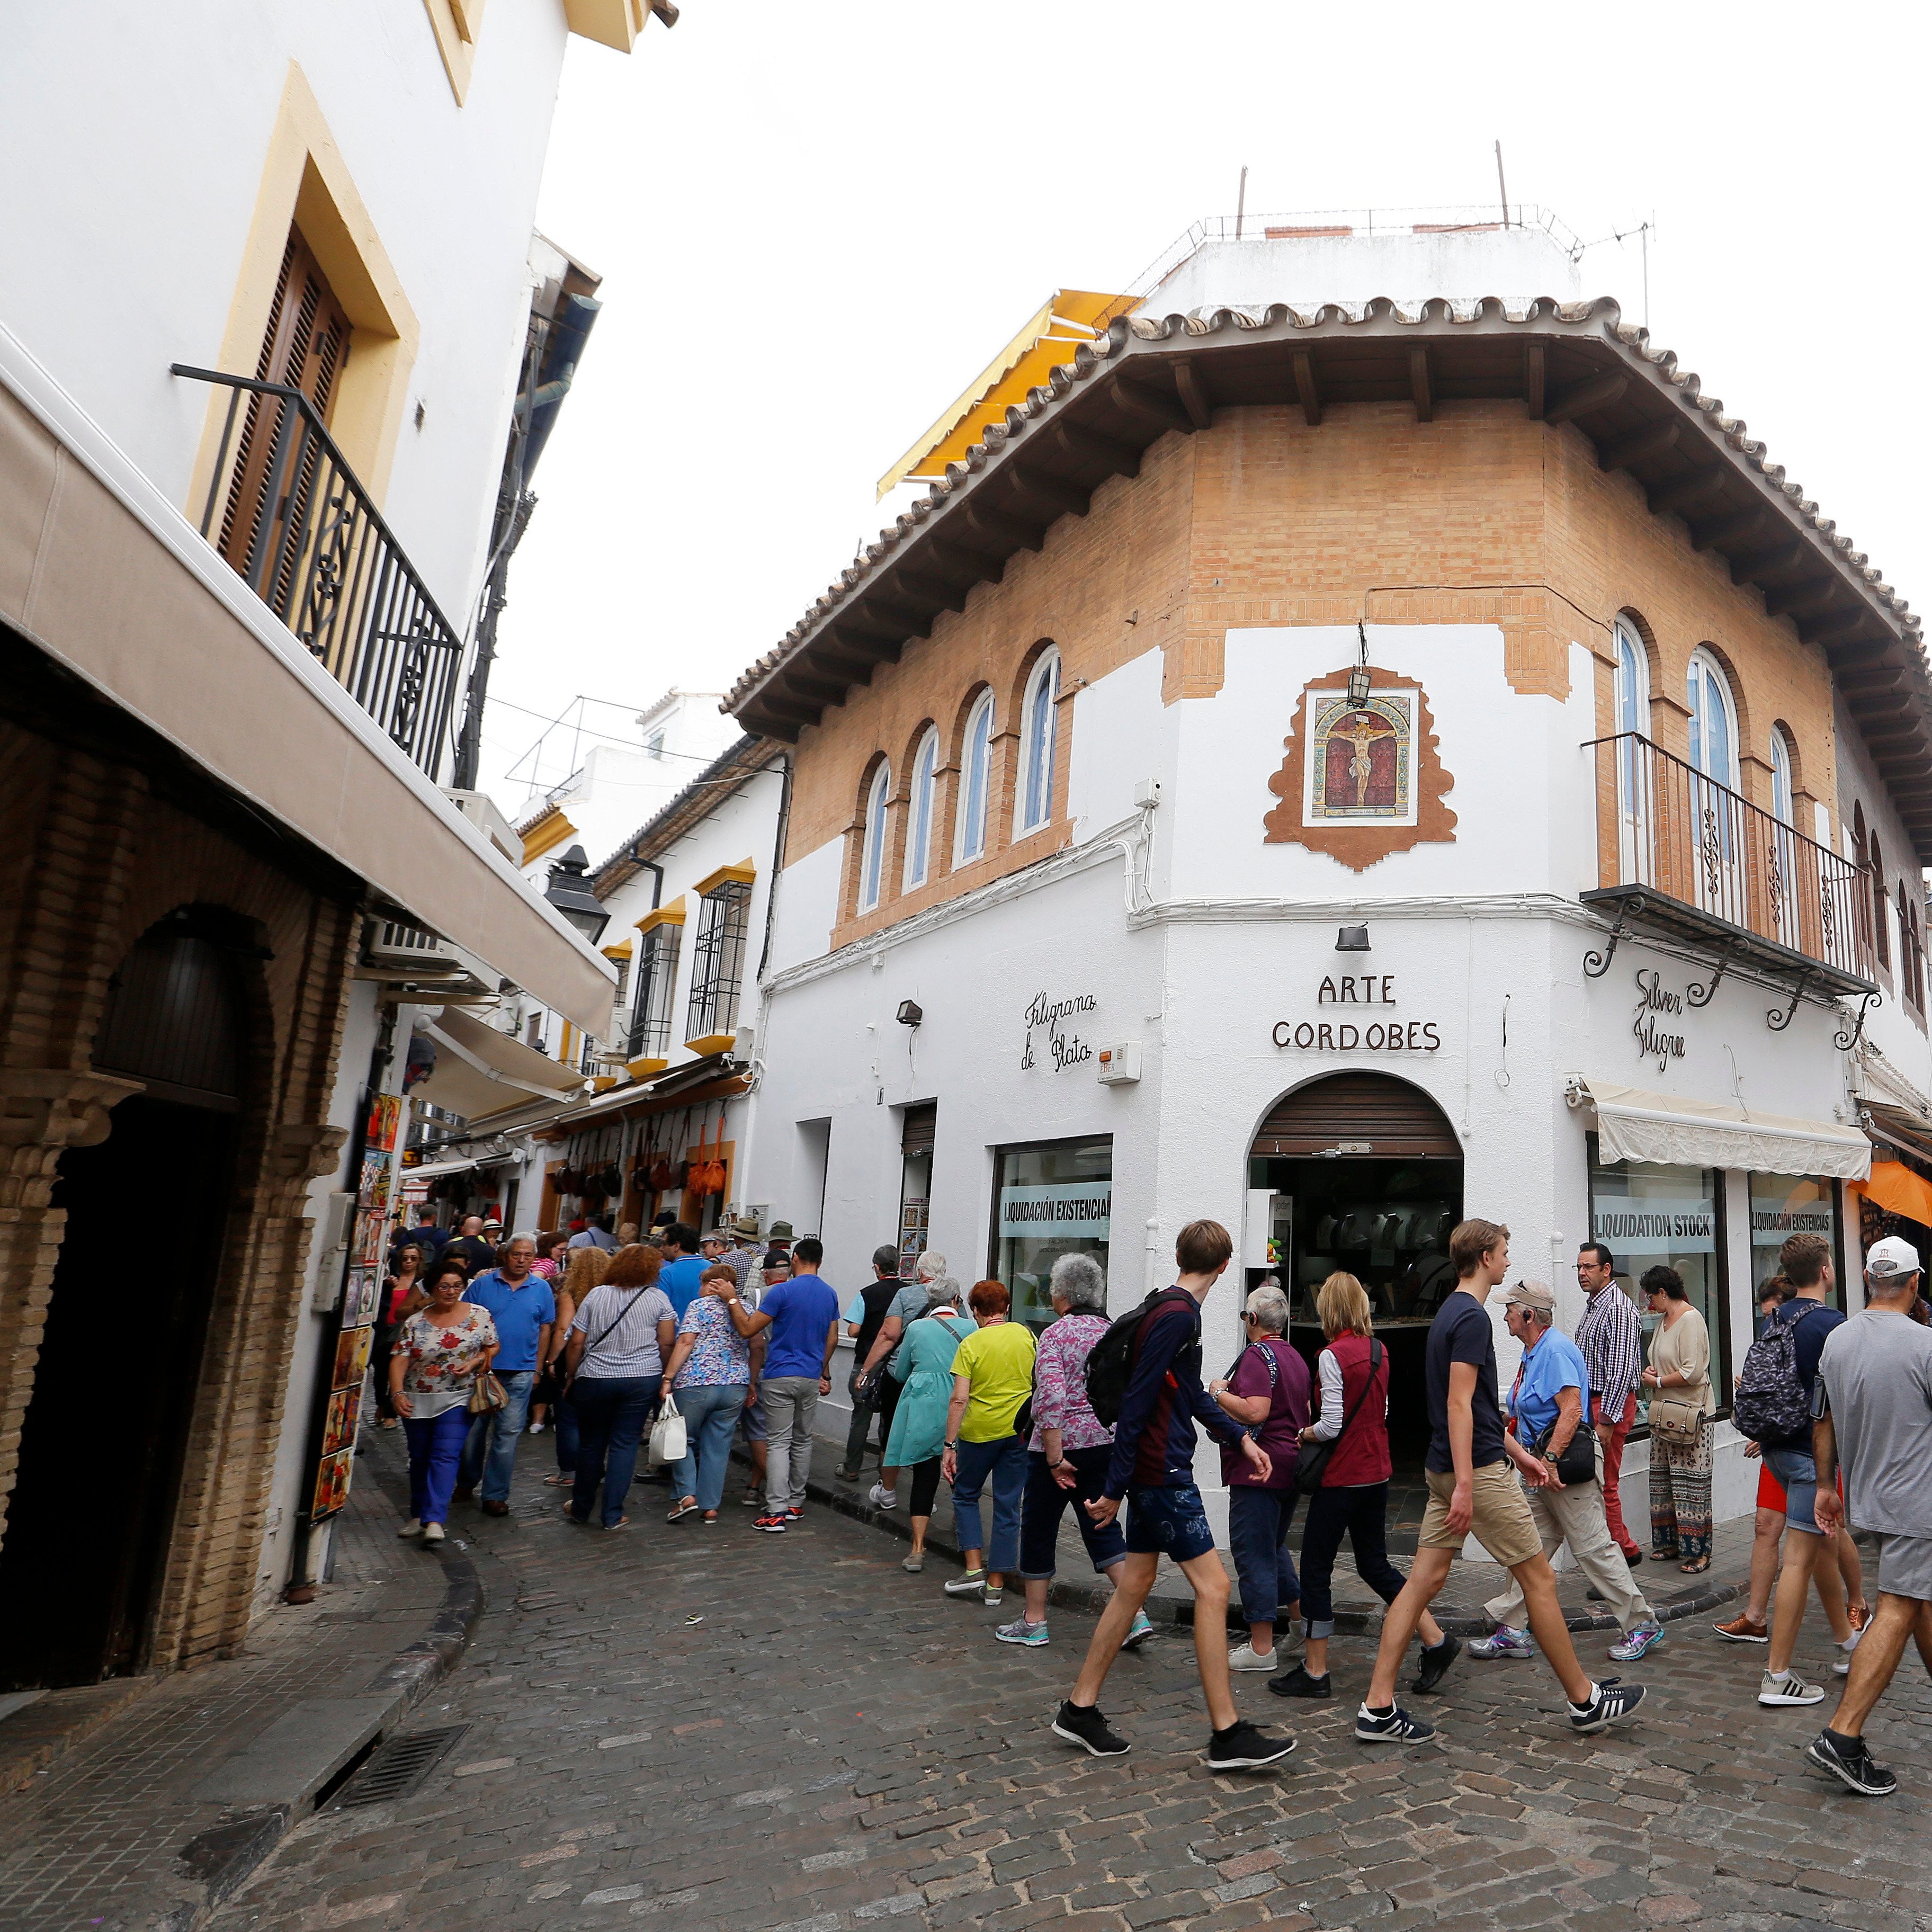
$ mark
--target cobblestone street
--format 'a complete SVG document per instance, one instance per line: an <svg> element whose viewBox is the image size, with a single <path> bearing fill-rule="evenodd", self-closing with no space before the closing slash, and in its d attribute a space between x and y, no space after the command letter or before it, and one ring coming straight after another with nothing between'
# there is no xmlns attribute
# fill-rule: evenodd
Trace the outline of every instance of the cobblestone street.
<svg viewBox="0 0 1932 1932"><path fill-rule="evenodd" d="M1652 1688L1640 1722L1595 1740L1568 1733L1553 1683L1538 1664L1460 1664L1439 1696L1417 1702L1440 1726L1436 1742L1399 1755L1358 1744L1348 1732L1370 1655L1366 1638L1337 1640L1333 1703L1286 1705L1254 1676L1234 1680L1245 1714L1297 1731L1301 1748L1280 1774L1210 1775L1188 1633L1172 1629L1117 1666L1102 1706L1135 1743L1125 1760L1079 1756L1045 1728L1091 1629L1091 1618L1055 1609L1049 1648L1019 1651L992 1640L1000 1613L941 1595L950 1564L906 1576L898 1542L818 1507L783 1538L751 1535L732 1490L717 1528L663 1523L660 1488L634 1492L632 1528L616 1537L565 1528L520 1481L515 1516L468 1528L492 1602L463 1665L411 1718L409 1729L469 1726L420 1790L401 1803L320 1812L212 1920L224 1932L322 1932L327 1928L597 1927L653 1919L676 1932L856 1932L875 1922L1018 1928L1346 1925L1828 1925L1916 1932L1932 1880L1922 1792L1932 1754L1932 1689L1910 1661L1872 1727L1875 1754L1900 1777L1894 1799L1864 1802L1829 1784L1801 1756L1821 1712L1760 1710L1753 1696L1763 1652L1722 1643L1702 1618L1684 1622L1633 1674ZM1796 1666L1830 1683L1823 1641L1809 1630ZM1580 1639L1586 1664L1606 1672L1597 1634Z"/></svg>

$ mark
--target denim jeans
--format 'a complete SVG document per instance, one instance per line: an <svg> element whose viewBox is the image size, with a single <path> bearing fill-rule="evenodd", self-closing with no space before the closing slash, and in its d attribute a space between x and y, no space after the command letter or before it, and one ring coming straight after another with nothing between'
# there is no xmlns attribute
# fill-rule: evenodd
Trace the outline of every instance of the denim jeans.
<svg viewBox="0 0 1932 1932"><path fill-rule="evenodd" d="M458 1473L458 1463L470 1421L466 1409L460 1405L429 1418L404 1418L403 1424L408 1446L411 1511L415 1520L424 1523L446 1523Z"/></svg>
<svg viewBox="0 0 1932 1932"><path fill-rule="evenodd" d="M713 1512L719 1507L723 1493L732 1440L748 1390L746 1384L699 1385L674 1390L677 1407L686 1424L686 1452L676 1466L674 1480L674 1493L679 1499L693 1496L703 1510Z"/></svg>
<svg viewBox="0 0 1932 1932"><path fill-rule="evenodd" d="M1302 1588L1305 1634L1311 1638L1325 1639L1334 1634L1331 1574L1344 1533L1348 1536L1358 1575L1387 1603L1393 1603L1406 1580L1390 1561L1386 1548L1386 1517L1390 1484L1385 1480L1376 1484L1322 1488L1311 1496L1303 1536Z"/></svg>
<svg viewBox="0 0 1932 1932"><path fill-rule="evenodd" d="M580 1376L572 1388L579 1432L578 1450L571 1508L579 1520L588 1522L601 1484L603 1492L602 1521L607 1528L621 1520L647 1421L658 1397L662 1376L656 1376L590 1379Z"/></svg>
<svg viewBox="0 0 1932 1932"><path fill-rule="evenodd" d="M960 1441L956 1450L956 1471L952 1485L956 1535L962 1550L982 1550L986 1568L1005 1574L1015 1572L1018 1561L1021 1498L1026 1481L1028 1461L1024 1438L1016 1434L984 1442ZM980 1497L990 1479L993 1493L992 1541L988 1546L982 1538Z"/></svg>
<svg viewBox="0 0 1932 1932"><path fill-rule="evenodd" d="M1242 1620L1249 1624L1273 1624L1282 1605L1300 1603L1301 1588L1286 1540L1298 1498L1298 1491L1232 1484L1229 1488L1228 1540L1240 1584Z"/></svg>
<svg viewBox="0 0 1932 1932"><path fill-rule="evenodd" d="M572 1396L562 1394L553 1406L551 1418L557 1468L560 1474L572 1474L575 1472L579 1442L579 1430L577 1413Z"/></svg>
<svg viewBox="0 0 1932 1932"><path fill-rule="evenodd" d="M484 1500L508 1502L518 1447L526 1421L535 1376L532 1370L499 1375L508 1399L504 1408L494 1414L473 1417L463 1453L458 1480L460 1485L473 1488L480 1483Z"/></svg>
<svg viewBox="0 0 1932 1932"><path fill-rule="evenodd" d="M1059 1528L1064 1510L1070 1506L1096 1574L1102 1574L1124 1560L1126 1552L1125 1533L1118 1519L1104 1526L1096 1524L1082 1504L1100 1497L1112 1453L1111 1443L1064 1450L1064 1460L1072 1466L1076 1479L1072 1490L1063 1489L1054 1479L1043 1451L1029 1452L1024 1498L1018 1574L1023 1580L1039 1580L1054 1575Z"/></svg>

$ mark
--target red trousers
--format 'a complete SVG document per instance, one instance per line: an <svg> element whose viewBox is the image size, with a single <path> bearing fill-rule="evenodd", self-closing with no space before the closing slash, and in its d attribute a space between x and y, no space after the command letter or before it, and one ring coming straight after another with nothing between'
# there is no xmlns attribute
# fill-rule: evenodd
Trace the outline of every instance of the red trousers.
<svg viewBox="0 0 1932 1932"><path fill-rule="evenodd" d="M1634 1390L1628 1396L1604 1447L1603 1488L1606 1517L1610 1534L1627 1558L1641 1556L1641 1546L1629 1534L1623 1522L1619 1488L1622 1453L1636 1413L1637 1396ZM1600 1398L1592 1396L1593 1420L1600 1425L1610 1419L1606 1415Z"/></svg>

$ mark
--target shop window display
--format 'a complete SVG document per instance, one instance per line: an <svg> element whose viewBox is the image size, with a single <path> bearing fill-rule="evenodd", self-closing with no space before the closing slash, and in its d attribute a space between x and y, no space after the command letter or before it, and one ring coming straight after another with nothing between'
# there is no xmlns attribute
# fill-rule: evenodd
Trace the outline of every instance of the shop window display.
<svg viewBox="0 0 1932 1932"><path fill-rule="evenodd" d="M1631 1161L1606 1165L1598 1161L1593 1137L1590 1182L1590 1238L1608 1245L1615 1261L1617 1288L1630 1295L1640 1310L1646 1352L1658 1318L1648 1313L1637 1284L1646 1269L1660 1263L1676 1268L1709 1330L1712 1373L1722 1413L1727 1412L1731 1372L1724 1238L1724 1215L1721 1177L1716 1170ZM1648 1393L1640 1389L1637 1426L1644 1426L1648 1411Z"/></svg>
<svg viewBox="0 0 1932 1932"><path fill-rule="evenodd" d="M1047 1292L1052 1262L1066 1252L1088 1253L1105 1269L1108 1264L1112 1174L1112 1137L1101 1136L1003 1148L996 1154L992 1274L1007 1286L1012 1298L1011 1317L1040 1331L1054 1318Z"/></svg>
<svg viewBox="0 0 1932 1932"><path fill-rule="evenodd" d="M1836 1280L1827 1299L1828 1305L1842 1310L1845 1306L1843 1283L1844 1265L1834 1182L1828 1178L1753 1174L1749 1178L1752 1289L1778 1270L1779 1252L1784 1241L1795 1232L1820 1234L1830 1243Z"/></svg>

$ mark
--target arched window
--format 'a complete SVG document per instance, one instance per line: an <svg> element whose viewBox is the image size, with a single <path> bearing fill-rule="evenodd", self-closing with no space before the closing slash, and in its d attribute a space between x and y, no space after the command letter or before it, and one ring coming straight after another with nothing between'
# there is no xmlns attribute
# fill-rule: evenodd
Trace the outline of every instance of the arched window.
<svg viewBox="0 0 1932 1932"><path fill-rule="evenodd" d="M1645 805L1652 780L1648 748L1637 741L1647 737L1648 716L1648 659L1642 642L1628 620L1619 619L1613 628L1617 664L1615 679L1613 730L1619 735L1617 764L1620 818L1620 849L1625 878L1648 876L1649 859L1645 838ZM1627 869L1634 865L1642 868L1636 873Z"/></svg>
<svg viewBox="0 0 1932 1932"><path fill-rule="evenodd" d="M964 730L961 758L958 820L956 833L956 865L978 858L985 852L993 710L992 692L983 691L971 710Z"/></svg>
<svg viewBox="0 0 1932 1932"><path fill-rule="evenodd" d="M930 843L934 811L938 741L937 732L929 729L922 740L914 760L904 881L908 890L924 884L928 877L930 863Z"/></svg>
<svg viewBox="0 0 1932 1932"><path fill-rule="evenodd" d="M1889 970L1891 961L1886 886L1879 837L1874 827L1868 837L1867 850L1870 870L1874 944L1879 964Z"/></svg>
<svg viewBox="0 0 1932 1932"><path fill-rule="evenodd" d="M1619 619L1615 626L1617 664L1616 681L1616 731L1647 735L1648 692L1647 658L1642 643L1628 621Z"/></svg>
<svg viewBox="0 0 1932 1932"><path fill-rule="evenodd" d="M1796 895L1798 887L1797 846L1789 830L1795 823L1791 749L1782 727L1774 724L1770 735L1772 814L1778 828L1771 833L1763 876L1765 889L1770 899L1780 941L1797 950L1802 939Z"/></svg>
<svg viewBox="0 0 1932 1932"><path fill-rule="evenodd" d="M879 904L887 833L887 802L892 786L890 764L881 760L868 792L865 815L858 910L862 913L872 910Z"/></svg>
<svg viewBox="0 0 1932 1932"><path fill-rule="evenodd" d="M1780 823L1788 826L1794 824L1793 788L1790 748L1781 730L1774 728L1771 735L1771 759L1773 814Z"/></svg>
<svg viewBox="0 0 1932 1932"><path fill-rule="evenodd" d="M1711 653L1700 648L1691 655L1686 680L1690 716L1689 732L1690 763L1701 774L1733 789L1737 786L1737 734L1734 700L1723 671Z"/></svg>
<svg viewBox="0 0 1932 1932"><path fill-rule="evenodd" d="M1045 652L1028 681L1022 716L1022 768L1016 832L1022 836L1045 824L1052 815L1060 660L1057 650Z"/></svg>

